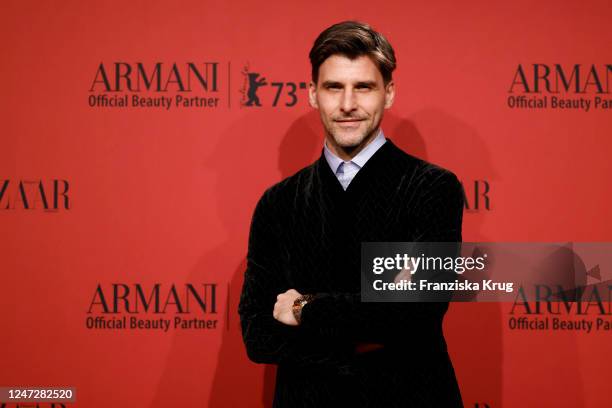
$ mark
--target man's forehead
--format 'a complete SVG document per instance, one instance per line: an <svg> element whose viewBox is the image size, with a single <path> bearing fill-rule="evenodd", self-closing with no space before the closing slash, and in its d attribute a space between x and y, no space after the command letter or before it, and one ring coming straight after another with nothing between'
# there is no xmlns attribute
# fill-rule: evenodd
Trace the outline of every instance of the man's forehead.
<svg viewBox="0 0 612 408"><path fill-rule="evenodd" d="M330 81L344 83L348 83L370 81L378 81L382 80L382 75L373 61L369 57L364 55L351 59L343 55L332 55L323 62L319 69L319 82Z"/></svg>

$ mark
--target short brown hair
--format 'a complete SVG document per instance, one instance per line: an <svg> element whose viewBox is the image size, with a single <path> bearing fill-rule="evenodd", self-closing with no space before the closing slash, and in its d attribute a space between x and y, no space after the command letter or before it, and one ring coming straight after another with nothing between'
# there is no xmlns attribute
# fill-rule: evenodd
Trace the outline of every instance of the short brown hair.
<svg viewBox="0 0 612 408"><path fill-rule="evenodd" d="M373 30L368 24L355 21L345 21L330 26L317 37L311 50L309 56L312 67L312 81L317 84L319 73L319 67L329 57L337 54L345 56L351 60L363 55L369 56L377 66L382 75L385 85L392 79L392 73L396 66L396 60L393 48L383 35Z"/></svg>

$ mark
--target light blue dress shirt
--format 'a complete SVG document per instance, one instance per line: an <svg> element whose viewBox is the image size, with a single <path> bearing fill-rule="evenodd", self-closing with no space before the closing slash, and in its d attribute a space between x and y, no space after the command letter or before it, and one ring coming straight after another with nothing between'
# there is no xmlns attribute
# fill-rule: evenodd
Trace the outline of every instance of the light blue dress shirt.
<svg viewBox="0 0 612 408"><path fill-rule="evenodd" d="M374 154L386 141L386 140L381 127L376 137L350 161L344 161L329 150L326 141L324 143L324 155L329 165L345 191L357 173Z"/></svg>

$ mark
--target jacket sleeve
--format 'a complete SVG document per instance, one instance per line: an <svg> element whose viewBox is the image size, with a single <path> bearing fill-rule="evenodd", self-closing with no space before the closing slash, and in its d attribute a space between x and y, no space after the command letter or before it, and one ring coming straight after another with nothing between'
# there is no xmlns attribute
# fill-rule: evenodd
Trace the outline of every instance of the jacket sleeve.
<svg viewBox="0 0 612 408"><path fill-rule="evenodd" d="M320 367L329 367L335 370L343 370L343 356L349 352L345 342L338 341L343 335L335 328L320 327L309 330L301 326L291 326L278 322L272 314L277 295L289 289L279 262L279 228L275 205L268 189L257 204L252 220L250 231L247 258L247 263L238 311L240 316L242 334L248 357L256 363L281 364L288 364L296 366L304 366L316 364Z"/></svg>
<svg viewBox="0 0 612 408"><path fill-rule="evenodd" d="M315 327L322 328L335 328L354 341L384 343L404 342L408 339L413 344L418 341L427 342L431 340L442 338L442 319L448 307L448 302L361 302L361 293L318 293L314 300L305 305L302 311L302 325L307 328ZM412 239L405 240L414 242L461 242L462 238L461 230L464 201L463 188L454 174L445 171L433 178L424 194L419 198L415 213L415 229L408 234Z"/></svg>

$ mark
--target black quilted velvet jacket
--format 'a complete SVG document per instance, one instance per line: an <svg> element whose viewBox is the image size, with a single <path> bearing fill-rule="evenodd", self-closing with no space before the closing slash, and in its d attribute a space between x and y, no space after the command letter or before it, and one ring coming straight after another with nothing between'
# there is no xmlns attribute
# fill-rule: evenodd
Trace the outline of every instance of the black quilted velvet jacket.
<svg viewBox="0 0 612 408"><path fill-rule="evenodd" d="M461 241L463 194L461 185L453 173L407 154L388 140L368 161L344 191L322 154L316 162L268 189L259 200L252 219L245 276L239 308L243 338L249 358L254 362L278 365L273 407L449 407L462 406L454 371L447 352L442 330L442 322L448 303L368 303L360 301L360 264L361 242L386 241L426 242ZM292 288L303 294L316 294L316 298L304 306L300 326L284 325L273 318L272 313L277 295ZM369 352L357 352L354 345L364 342L379 343L385 346Z"/></svg>

